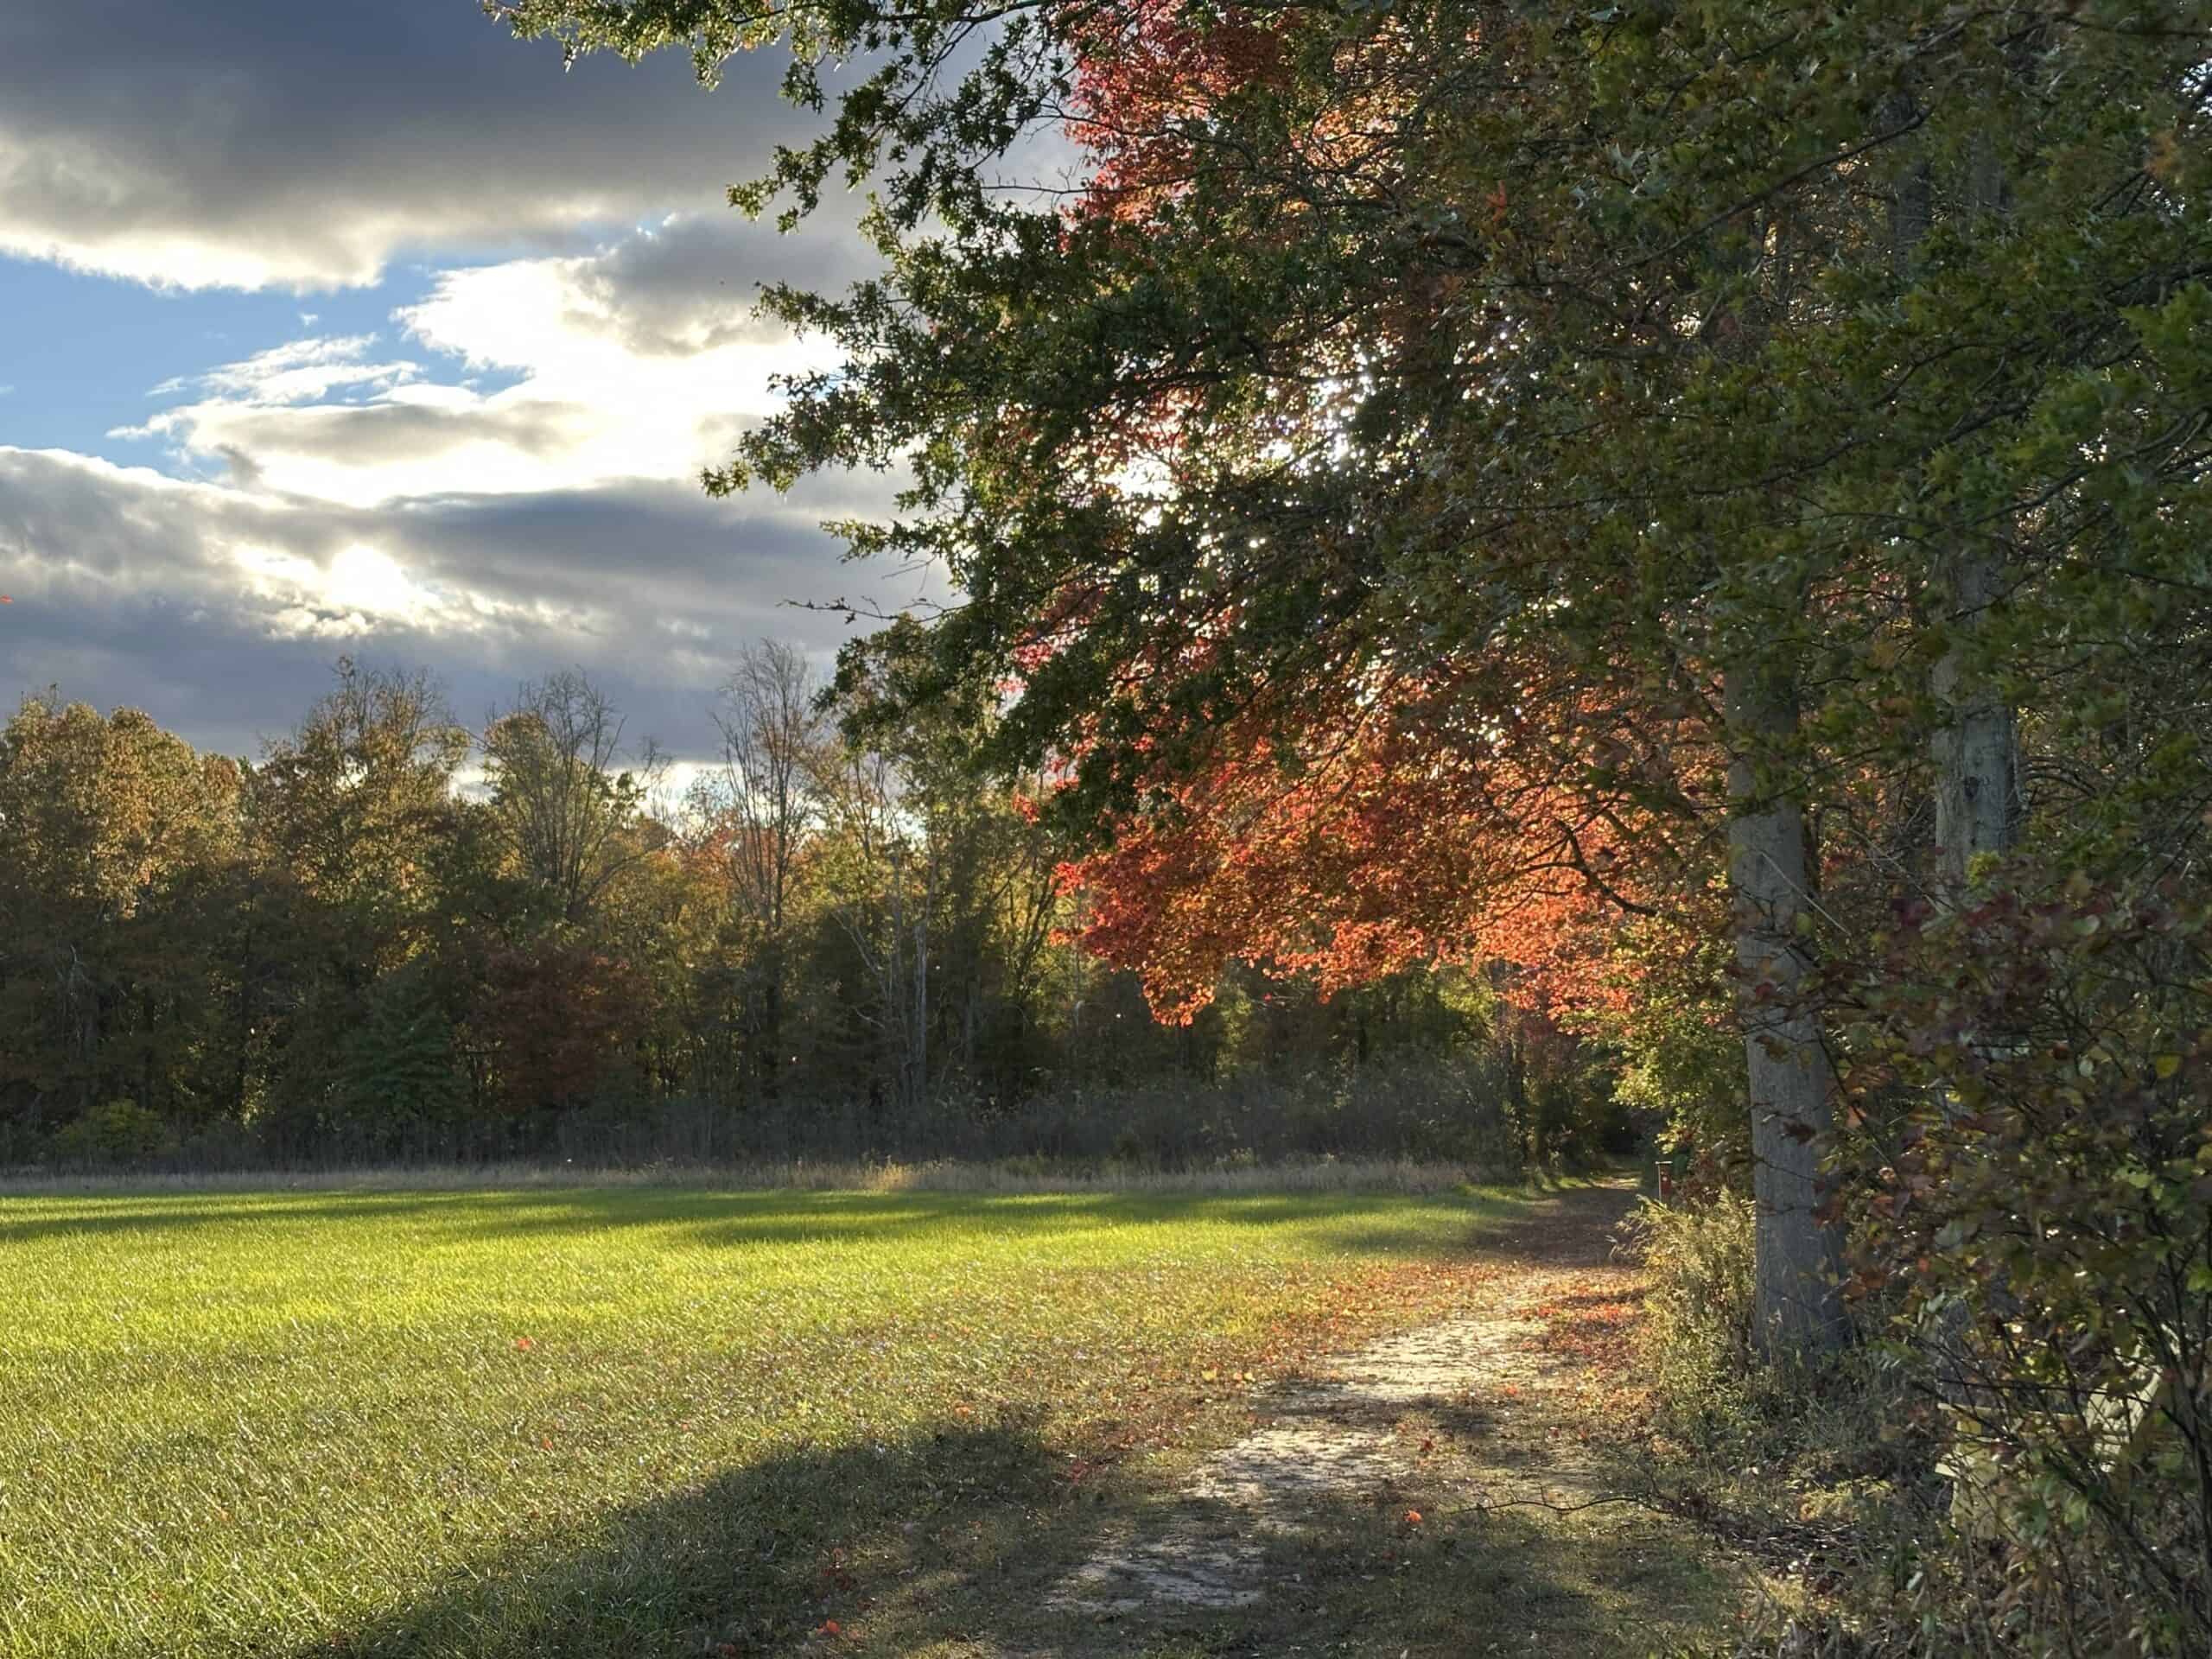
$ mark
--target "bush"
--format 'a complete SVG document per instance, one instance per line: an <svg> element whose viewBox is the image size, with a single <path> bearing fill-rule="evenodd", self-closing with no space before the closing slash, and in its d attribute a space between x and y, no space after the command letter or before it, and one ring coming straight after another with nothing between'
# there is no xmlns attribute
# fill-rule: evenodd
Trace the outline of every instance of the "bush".
<svg viewBox="0 0 2212 1659"><path fill-rule="evenodd" d="M2212 909L2173 888L2100 885L2082 876L2041 891L2006 884L2018 871L1986 869L1981 901L1944 915L1920 905L1901 912L1875 959L1837 963L1828 986L1845 1084L1833 1167L1851 1240L1860 1328L1879 1338L1814 1376L1747 1383L1748 1205L1644 1211L1635 1223L1656 1280L1649 1356L1665 1421L1704 1451L1755 1431L1770 1485L1796 1495L1798 1520L1813 1497L1840 1497L1838 1586L1818 1642L1793 1611L1781 1643L1744 1651L1845 1653L1901 1659L2135 1659L2212 1653ZM1701 1477L1725 1487L1724 1459Z"/></svg>
<svg viewBox="0 0 2212 1659"><path fill-rule="evenodd" d="M2035 1654L2196 1654L2212 1651L2212 911L2165 892L2102 887L2080 877L2035 899L2005 890L1963 914L1903 916L1883 971L1868 976L1850 1081L1859 1134L1848 1149L1869 1217L1859 1240L1861 1287L1903 1286L1898 1343L1948 1417L1961 1548L1997 1556L2002 1582L1984 1612L2005 1650Z"/></svg>
<svg viewBox="0 0 2212 1659"><path fill-rule="evenodd" d="M162 1117L127 1098L118 1098L94 1107L53 1136L48 1153L53 1162L75 1166L144 1165L172 1154L176 1147L175 1139Z"/></svg>
<svg viewBox="0 0 2212 1659"><path fill-rule="evenodd" d="M1640 1360L1664 1428L1706 1452L1727 1452L1759 1431L1770 1403L1759 1395L1767 1371L1754 1345L1753 1287L1754 1205L1750 1198L1723 1191L1695 1201L1669 1205L1644 1199L1623 1225L1624 1243L1643 1261L1649 1280L1645 1320L1639 1331Z"/></svg>

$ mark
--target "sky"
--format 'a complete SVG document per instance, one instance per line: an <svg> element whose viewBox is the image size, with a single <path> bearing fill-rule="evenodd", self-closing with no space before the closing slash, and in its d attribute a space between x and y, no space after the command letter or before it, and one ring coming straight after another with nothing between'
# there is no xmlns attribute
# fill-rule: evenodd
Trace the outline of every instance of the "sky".
<svg viewBox="0 0 2212 1659"><path fill-rule="evenodd" d="M710 93L682 54L563 67L557 45L516 42L472 0L302 5L296 0L7 0L0 8L0 699L58 686L64 697L143 709L199 747L251 757L327 689L334 658L431 671L472 725L550 670L580 666L615 696L632 734L693 759L712 749L714 695L744 645L773 636L825 654L855 630L839 617L792 604L855 596L890 610L931 593L926 575L846 564L823 518L887 513L895 481L871 474L812 479L791 494L709 500L697 476L775 404L772 377L833 359L750 314L764 279L836 287L868 269L844 204L793 237L737 215L722 194L813 120L776 98L777 59L738 59Z"/></svg>

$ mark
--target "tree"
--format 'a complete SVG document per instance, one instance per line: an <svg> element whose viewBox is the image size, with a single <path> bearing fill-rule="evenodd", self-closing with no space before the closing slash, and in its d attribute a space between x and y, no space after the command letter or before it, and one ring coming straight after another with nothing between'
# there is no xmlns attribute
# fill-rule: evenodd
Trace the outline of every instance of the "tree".
<svg viewBox="0 0 2212 1659"><path fill-rule="evenodd" d="M941 848L931 836L928 800L917 798L897 756L887 747L847 740L817 756L815 784L826 818L821 874L830 911L869 979L872 995L854 1004L854 1012L872 1027L892 1084L891 1103L906 1114L925 1102L930 1078L931 923L938 896ZM870 1079L870 1099L880 1098L880 1081Z"/></svg>
<svg viewBox="0 0 2212 1659"><path fill-rule="evenodd" d="M849 528L855 549L948 563L966 601L930 631L938 672L917 695L1007 679L1018 688L991 740L1006 764L1065 760L1064 821L1093 828L1166 812L1231 741L1332 731L1398 684L1451 685L1463 729L1555 715L1532 759L1565 747L1566 712L1594 704L1694 722L1724 766L1659 812L1726 836L1759 1185L1764 1325L1783 1345L1836 1339L1814 1160L1828 1109L1826 1038L1802 993L1821 925L1813 823L1857 817L1867 767L1922 768L1938 733L1985 725L1986 689L2069 641L2063 597L2142 607L2188 572L2180 524L2203 446L2188 401L2204 365L2180 333L2205 304L2202 166L2183 157L2203 118L2204 7L2148 27L2125 4L1947 11L1888 3L1815 10L1759 3L1604 14L1478 4L1281 9L839 6L804 17L746 0L518 1L515 24L631 53L683 41L702 62L791 35L794 92L819 96L811 62L853 50L877 65L823 137L739 199L810 208L830 172L887 170L876 227L890 274L840 297L772 292L771 308L844 345L845 365L807 379L715 483L783 482L815 466L912 464L898 520ZM1938 223L1910 269L1895 261L1882 163L1908 143L1939 189L1990 145L2015 192L2000 232L1972 213ZM1068 112L1095 150L1094 186L1071 213L992 195L986 166L1033 123ZM1986 626L1953 551L2018 525L2003 627ZM1618 787L1602 760L1554 780L1593 804ZM996 30L966 79L939 73L986 28ZM1932 690L1928 671L1969 630L1956 672ZM1624 851L1649 877L1666 862L1641 844Z"/></svg>
<svg viewBox="0 0 2212 1659"><path fill-rule="evenodd" d="M340 658L334 686L287 737L273 741L246 781L245 801L251 887L233 938L238 1054L257 1054L271 1085L259 1106L272 1139L307 1145L332 1134L376 1137L380 1102L348 1086L346 1040L372 1024L378 980L405 967L430 946L444 907L447 857L463 823L452 786L471 745L434 682L423 674L372 669Z"/></svg>
<svg viewBox="0 0 2212 1659"><path fill-rule="evenodd" d="M812 668L796 646L766 640L745 651L723 688L715 721L722 740L722 765L695 785L692 806L728 875L738 947L747 959L741 983L752 1072L762 1096L776 1097L785 1045L784 1021L791 912L802 848L819 814L817 794L824 720L818 709Z"/></svg>
<svg viewBox="0 0 2212 1659"><path fill-rule="evenodd" d="M0 1067L0 1148L26 1143L73 1116L118 1097L181 1119L207 1114L221 1082L207 1064L220 1008L209 975L213 922L199 874L237 856L239 769L221 757L201 756L136 709L107 715L50 694L27 698L0 733L0 912L10 918L0 944L0 1020L10 1033Z"/></svg>
<svg viewBox="0 0 2212 1659"><path fill-rule="evenodd" d="M489 721L482 742L493 804L508 830L517 859L527 879L544 897L553 919L572 925L584 922L612 883L644 855L635 834L639 817L668 763L651 741L632 766L621 767L623 722L610 698L579 671L570 669L521 687L512 709Z"/></svg>
<svg viewBox="0 0 2212 1659"><path fill-rule="evenodd" d="M451 786L471 747L467 732L453 721L440 687L426 675L370 668L342 657L334 666L335 684L289 736L272 742L250 779L249 808L264 869L294 886L311 902L340 918L352 951L375 962L407 950L410 932L424 916L437 843L452 825Z"/></svg>

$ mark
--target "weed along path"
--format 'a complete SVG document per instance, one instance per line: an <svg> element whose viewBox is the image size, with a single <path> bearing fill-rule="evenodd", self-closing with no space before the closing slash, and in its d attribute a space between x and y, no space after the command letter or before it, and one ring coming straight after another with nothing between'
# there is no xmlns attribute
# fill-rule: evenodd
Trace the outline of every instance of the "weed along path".
<svg viewBox="0 0 2212 1659"><path fill-rule="evenodd" d="M1593 1185L1546 1198L1494 1255L1477 1304L1459 1317L1379 1338L1252 1394L1247 1432L1198 1458L1170 1485L1124 1508L1087 1558L1051 1588L1049 1605L1091 1626L1038 1652L1313 1652L1438 1653L1645 1653L1675 1624L1687 1635L1708 1619L1713 1580L1695 1553L1639 1515L1626 1522L1606 1503L1605 1440L1640 1282L1611 1253L1612 1230L1630 1201L1624 1189ZM1460 1580L1442 1599L1471 1618L1440 1613L1431 1578ZM1591 1560L1612 1541L1611 1567Z"/></svg>

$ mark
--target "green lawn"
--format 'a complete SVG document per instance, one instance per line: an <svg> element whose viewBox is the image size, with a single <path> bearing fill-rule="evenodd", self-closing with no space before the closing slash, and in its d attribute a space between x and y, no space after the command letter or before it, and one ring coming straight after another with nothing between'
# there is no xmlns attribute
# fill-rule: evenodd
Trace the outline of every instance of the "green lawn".
<svg viewBox="0 0 2212 1659"><path fill-rule="evenodd" d="M1058 1569L1176 1447L1227 1432L1244 1389L1313 1349L1446 1309L1481 1279L1484 1241L1516 1224L1527 1198L863 1195L620 1187L514 1192L341 1192L0 1198L0 1655L705 1655L813 1649L985 1653L1041 1618L1030 1575Z"/></svg>

